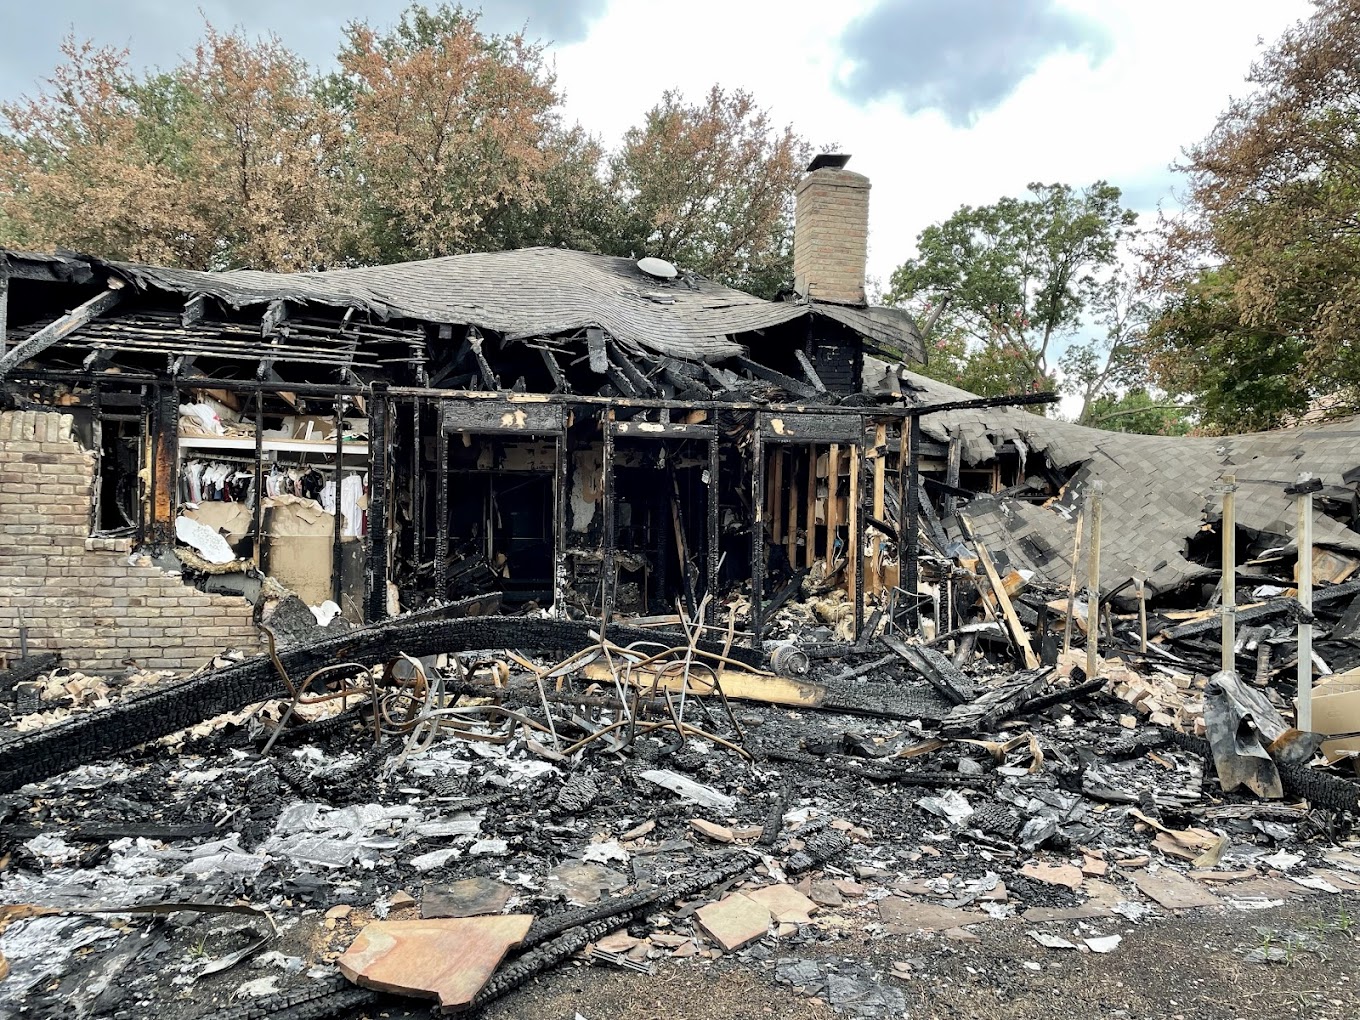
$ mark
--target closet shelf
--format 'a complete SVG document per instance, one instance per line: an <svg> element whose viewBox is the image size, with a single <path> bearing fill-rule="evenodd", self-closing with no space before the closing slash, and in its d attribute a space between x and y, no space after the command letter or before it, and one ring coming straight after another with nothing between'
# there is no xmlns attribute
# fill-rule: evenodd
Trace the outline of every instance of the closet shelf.
<svg viewBox="0 0 1360 1020"><path fill-rule="evenodd" d="M181 449L232 450L254 452L256 439L249 437L182 436L179 442ZM263 439L261 445L261 452L334 453L337 444L333 441ZM346 441L343 445L343 454L347 456L367 456L369 452L369 443Z"/></svg>

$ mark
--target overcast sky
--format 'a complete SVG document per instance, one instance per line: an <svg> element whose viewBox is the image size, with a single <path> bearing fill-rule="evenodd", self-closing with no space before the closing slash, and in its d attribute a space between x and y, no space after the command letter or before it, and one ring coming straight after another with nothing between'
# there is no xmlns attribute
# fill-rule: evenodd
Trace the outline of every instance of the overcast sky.
<svg viewBox="0 0 1360 1020"><path fill-rule="evenodd" d="M1170 199L1175 177L1167 170L1184 146L1203 138L1231 94L1244 92L1243 78L1259 47L1307 12L1306 0L840 0L689 0L682 4L621 0L485 0L484 26L501 32L526 25L530 34L551 41L569 115L611 144L670 86L698 99L713 83L749 89L763 105L817 145L853 154L852 167L872 179L870 275L883 280L912 252L918 231L964 204L982 204L1020 193L1031 180L1085 184L1104 177L1124 189L1127 203L1145 213ZM205 17L219 29L240 27L253 35L272 32L314 64L329 65L344 22L357 17L385 26L407 5L403 0L54 0L41 4L0 0L0 98L34 91L59 60L58 45L67 32L129 49L134 66L170 66L193 47Z"/></svg>

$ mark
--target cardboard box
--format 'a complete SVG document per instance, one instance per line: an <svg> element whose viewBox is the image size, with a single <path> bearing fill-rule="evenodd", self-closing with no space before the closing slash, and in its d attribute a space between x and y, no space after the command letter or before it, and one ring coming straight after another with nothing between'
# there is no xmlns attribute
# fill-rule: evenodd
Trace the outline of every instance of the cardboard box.
<svg viewBox="0 0 1360 1020"><path fill-rule="evenodd" d="M1322 679L1315 684L1312 695L1312 729L1325 735L1355 732L1360 732L1360 668ZM1333 763L1345 757L1360 755L1360 736L1325 741L1320 748L1328 761ZM1356 770L1360 773L1360 757L1352 757Z"/></svg>

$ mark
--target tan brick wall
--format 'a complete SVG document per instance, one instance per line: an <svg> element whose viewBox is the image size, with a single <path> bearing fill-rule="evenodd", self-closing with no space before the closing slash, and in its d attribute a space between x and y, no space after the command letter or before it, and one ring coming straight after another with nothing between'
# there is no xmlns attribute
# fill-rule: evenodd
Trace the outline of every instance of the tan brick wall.
<svg viewBox="0 0 1360 1020"><path fill-rule="evenodd" d="M862 304L865 300L865 276L867 257L869 182L865 176L848 171L823 168L808 174L799 182L796 191L794 249L794 269L796 289L814 299L841 303Z"/></svg>
<svg viewBox="0 0 1360 1020"><path fill-rule="evenodd" d="M250 604L239 597L204 594L142 556L130 557L130 539L89 538L95 457L72 438L70 414L28 411L0 413L0 660L19 658L20 612L28 627L30 653L60 652L64 664L85 670L116 671L129 662L144 668L181 670L198 668L218 652L231 646L254 652L262 647Z"/></svg>

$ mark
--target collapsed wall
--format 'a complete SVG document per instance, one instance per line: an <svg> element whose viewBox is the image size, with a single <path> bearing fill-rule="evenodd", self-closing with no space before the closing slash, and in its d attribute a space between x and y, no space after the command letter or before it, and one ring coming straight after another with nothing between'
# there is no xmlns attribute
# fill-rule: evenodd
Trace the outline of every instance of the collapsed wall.
<svg viewBox="0 0 1360 1020"><path fill-rule="evenodd" d="M181 670L198 668L223 648L239 648L254 653L262 646L249 603L237 597L208 594L185 584L178 572L161 569L145 556L133 553L131 538L90 537L95 457L72 437L72 415L38 411L0 412L0 660L16 661L20 655L20 627L26 627L29 654L57 652L65 666L94 671L117 671L130 664L141 668Z"/></svg>

